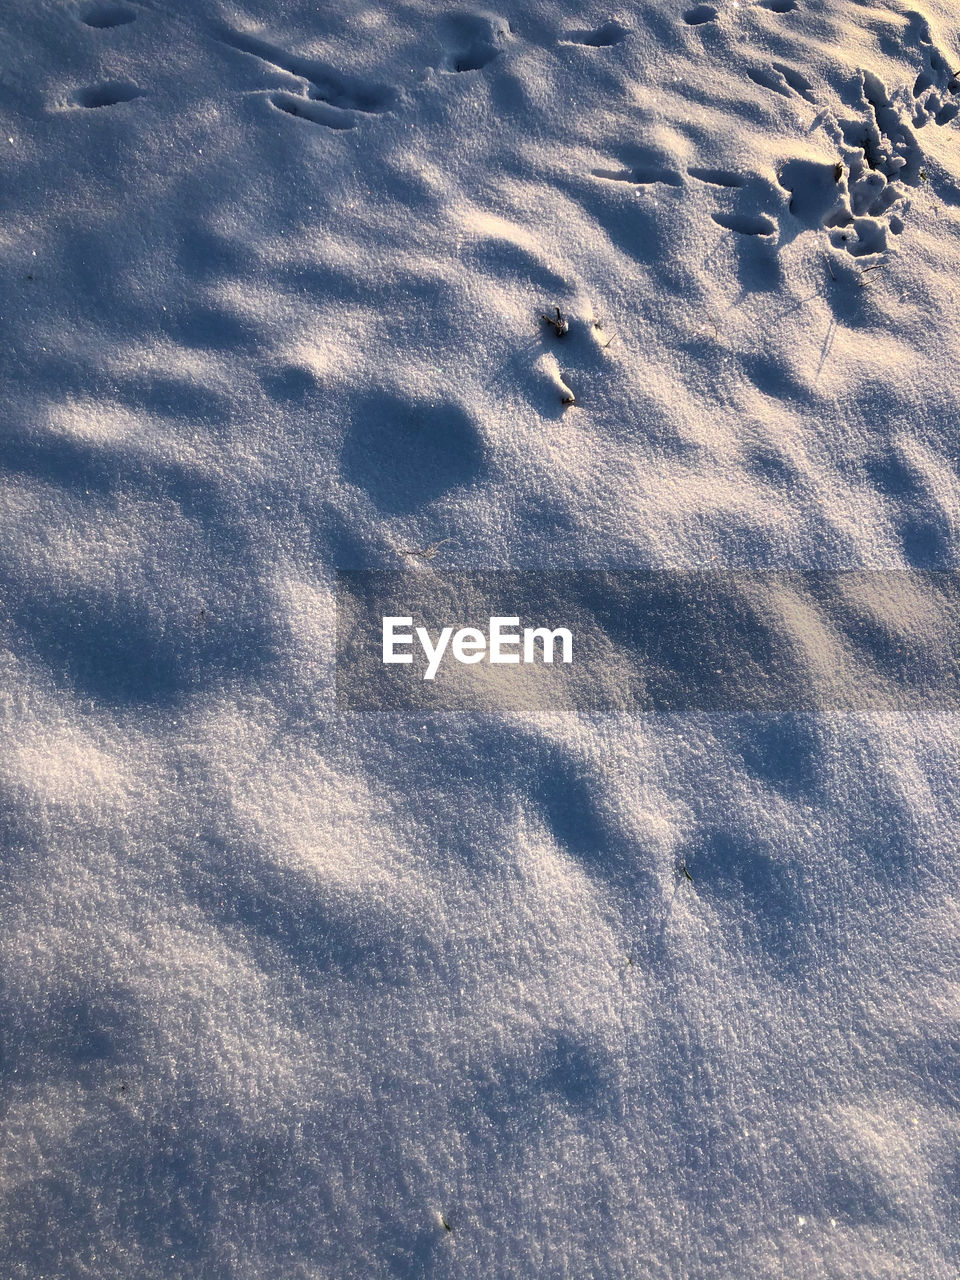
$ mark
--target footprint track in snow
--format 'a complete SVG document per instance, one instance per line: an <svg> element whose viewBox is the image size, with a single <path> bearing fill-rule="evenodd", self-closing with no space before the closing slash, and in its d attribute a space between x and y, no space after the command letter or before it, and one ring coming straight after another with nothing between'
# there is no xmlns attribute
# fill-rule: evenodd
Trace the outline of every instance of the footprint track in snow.
<svg viewBox="0 0 960 1280"><path fill-rule="evenodd" d="M863 111L859 118L838 121L842 141L852 152L861 153L863 166L890 179L895 178L916 185L922 165L922 153L913 133L880 77L870 71L862 70L860 74Z"/></svg>
<svg viewBox="0 0 960 1280"><path fill-rule="evenodd" d="M823 225L831 229L831 244L858 258L888 250L888 234L897 235L904 229L900 209L907 195L906 187L919 185L923 171L923 154L900 106L876 74L862 69L860 76L863 108L860 117L835 120L833 128L843 167L839 206Z"/></svg>
<svg viewBox="0 0 960 1280"><path fill-rule="evenodd" d="M70 100L72 105L80 108L91 109L105 108L132 101L145 95L144 91L132 82L124 81L109 81L80 88L74 91Z"/></svg>
<svg viewBox="0 0 960 1280"><path fill-rule="evenodd" d="M716 21L719 16L718 10L709 4L698 4L684 13L684 20L687 25L696 26Z"/></svg>
<svg viewBox="0 0 960 1280"><path fill-rule="evenodd" d="M504 19L487 15L463 12L447 15L440 25L442 42L445 50L440 66L442 70L454 73L461 73L482 70L498 57L510 34L509 23Z"/></svg>
<svg viewBox="0 0 960 1280"><path fill-rule="evenodd" d="M571 43L593 48L606 48L622 42L629 33L629 29L614 19L592 30L575 30L568 33L561 39L561 43Z"/></svg>
<svg viewBox="0 0 960 1280"><path fill-rule="evenodd" d="M73 91L69 98L70 105L84 109L101 109L132 101L145 95L144 91L130 80L109 80L81 87ZM135 10L126 5L113 3L94 3L83 6L76 16L82 24L95 30L109 30L132 23L138 16Z"/></svg>
<svg viewBox="0 0 960 1280"><path fill-rule="evenodd" d="M713 189L717 199L726 205L711 213L712 220L719 226L740 236L766 239L778 235L780 228L777 218L765 212L765 208L779 209L776 186L759 174L746 175L727 169L714 166L690 166L686 172L694 182Z"/></svg>
<svg viewBox="0 0 960 1280"><path fill-rule="evenodd" d="M744 183L742 176L732 171L714 168L692 167L687 170L689 175L700 182L722 188L733 189L743 187Z"/></svg>
<svg viewBox="0 0 960 1280"><path fill-rule="evenodd" d="M137 17L136 11L124 4L98 3L84 6L79 15L80 20L84 25L96 29L110 29L132 23Z"/></svg>
<svg viewBox="0 0 960 1280"><path fill-rule="evenodd" d="M778 184L788 195L788 211L804 229L829 231L833 247L844 249L856 258L886 251L888 229L897 234L899 227L894 219L884 220L884 216L903 196L902 190L878 173L861 174L855 163L849 171L841 163L820 162L804 158L788 161L778 171Z"/></svg>
<svg viewBox="0 0 960 1280"><path fill-rule="evenodd" d="M934 43L929 23L922 15L914 11L908 14L908 36L921 51L922 65L911 90L915 104L913 122L915 127L921 128L931 121L942 126L948 124L960 114L960 106L954 99L960 92L960 73L953 69L949 59Z"/></svg>
<svg viewBox="0 0 960 1280"><path fill-rule="evenodd" d="M747 75L754 83L788 98L794 95L800 96L810 103L814 103L813 86L799 71L782 63L773 63L768 67L751 68L747 70Z"/></svg>
<svg viewBox="0 0 960 1280"><path fill-rule="evenodd" d="M714 222L724 228L746 236L766 237L776 235L778 228L777 224L773 219L763 215L756 215L720 212L716 212L711 215Z"/></svg>
<svg viewBox="0 0 960 1280"><path fill-rule="evenodd" d="M270 96L271 104L286 113L337 129L352 128L357 123L353 111L373 116L388 111L396 101L396 91L388 86L340 71L318 60L299 56L257 36L222 27L216 32L221 42L306 82L308 87L305 96L280 91Z"/></svg>
<svg viewBox="0 0 960 1280"><path fill-rule="evenodd" d="M858 259L879 255L892 249L890 238L902 234L909 186L918 186L930 170L913 130L931 123L944 126L960 117L960 73L934 41L928 21L918 11L907 12L907 30L899 29L897 37L920 53L920 64L915 80L891 93L878 75L868 70L859 71L861 111L837 118L825 108L813 124L823 126L836 149L835 159L787 161L776 174L781 193L754 191L761 180L708 168L688 168L689 177L716 187L749 187L760 200L750 200L748 207L712 214L715 223L738 234L765 238L778 232L781 246L806 230L826 232L831 245ZM796 96L816 104L814 85L796 68L780 61L746 70L753 82L787 99ZM786 13L798 7L795 0L759 0L761 6L773 12ZM788 199L785 211L781 203L784 191ZM856 106L855 99L846 98L847 106Z"/></svg>
<svg viewBox="0 0 960 1280"><path fill-rule="evenodd" d="M273 107L289 115L336 130L348 130L356 127L357 121L356 116L351 112L332 106L326 102L281 91L268 95L268 100Z"/></svg>
<svg viewBox="0 0 960 1280"><path fill-rule="evenodd" d="M615 170L597 169L591 171L594 177L607 181L624 183L628 185L641 186L663 185L677 187L682 186L682 181L679 175L666 170L650 170L640 169L615 171Z"/></svg>
<svg viewBox="0 0 960 1280"><path fill-rule="evenodd" d="M903 223L890 211L903 198L903 190L875 171L862 172L854 157L849 169L840 162L812 160L804 157L786 161L778 170L775 184L759 175L747 178L724 170L708 169L687 170L692 177L722 189L743 192L733 209L719 210L711 214L714 223L739 235L766 238L776 236L780 248L807 231L828 232L831 244L857 257L871 256L886 251L888 231L898 235Z"/></svg>

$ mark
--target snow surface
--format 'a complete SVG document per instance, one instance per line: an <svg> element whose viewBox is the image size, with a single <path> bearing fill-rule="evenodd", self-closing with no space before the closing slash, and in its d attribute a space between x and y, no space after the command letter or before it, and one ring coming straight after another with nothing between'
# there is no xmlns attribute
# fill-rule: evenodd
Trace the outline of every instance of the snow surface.
<svg viewBox="0 0 960 1280"><path fill-rule="evenodd" d="M127 2L4 0L0 88L0 178L4 391L0 465L0 822L3 844L0 932L0 1275L4 1280L390 1277L955 1279L960 1267L960 736L953 712L747 716L340 715L333 696L334 568L655 567L957 568L960 219L957 11L944 1L767 0L745 3L506 0L493 11L411 0ZM559 306L570 324L561 340L539 318Z"/></svg>

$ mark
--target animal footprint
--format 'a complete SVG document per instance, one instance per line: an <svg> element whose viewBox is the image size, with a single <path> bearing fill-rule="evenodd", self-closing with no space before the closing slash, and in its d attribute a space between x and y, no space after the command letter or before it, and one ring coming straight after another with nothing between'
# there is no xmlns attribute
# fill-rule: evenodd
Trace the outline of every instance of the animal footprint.
<svg viewBox="0 0 960 1280"><path fill-rule="evenodd" d="M108 107L133 100L144 95L143 91L132 82L120 81L111 81L81 88L75 91L71 100L73 105L84 108L93 109Z"/></svg>
<svg viewBox="0 0 960 1280"><path fill-rule="evenodd" d="M269 96L269 100L275 108L290 115L337 130L347 130L356 127L356 117L340 108L334 107L325 102L285 92L277 92Z"/></svg>
<svg viewBox="0 0 960 1280"><path fill-rule="evenodd" d="M593 176L609 181L616 181L638 186L661 184L677 187L683 184L680 176L672 171L655 168L640 168L624 170L610 170L600 169L592 170Z"/></svg>
<svg viewBox="0 0 960 1280"><path fill-rule="evenodd" d="M131 23L136 19L137 15L134 10L124 5L107 3L97 3L85 7L80 15L81 22L90 27L98 29L108 29Z"/></svg>
<svg viewBox="0 0 960 1280"><path fill-rule="evenodd" d="M713 220L722 227L742 235L765 237L774 235L777 231L777 224L770 218L764 215L755 215L719 212L712 214Z"/></svg>
<svg viewBox="0 0 960 1280"><path fill-rule="evenodd" d="M890 182L881 174L873 171L862 174L850 183L850 211L856 217L867 215L880 216L886 212L903 197L904 193L896 184Z"/></svg>
<svg viewBox="0 0 960 1280"><path fill-rule="evenodd" d="M687 170L690 176L701 182L723 188L740 188L745 184L741 176L731 171L712 168L700 168L694 167Z"/></svg>
<svg viewBox="0 0 960 1280"><path fill-rule="evenodd" d="M782 76L787 85L800 96L811 102L816 102L812 91L813 85L803 74L788 65L776 62L771 64L772 70Z"/></svg>
<svg viewBox="0 0 960 1280"><path fill-rule="evenodd" d="M244 53L249 54L308 83L307 98L303 100L297 99L295 95L278 95L298 101L312 101L340 111L357 111L367 114L377 114L388 110L394 103L397 94L392 88L343 73L319 61L293 54L255 36L222 28L220 34L221 41ZM290 113L312 118L305 111ZM338 127L352 127L349 123ZM284 110L288 109L275 101Z"/></svg>
<svg viewBox="0 0 960 1280"><path fill-rule="evenodd" d="M815 101L812 91L813 86L802 74L785 64L774 63L768 68L759 68L749 69L747 73L750 79L759 85L786 97L796 94L811 102Z"/></svg>
<svg viewBox="0 0 960 1280"><path fill-rule="evenodd" d="M500 54L503 43L509 38L510 30L507 21L480 15L464 13L448 16L443 24L446 52L442 64L443 69L452 72L465 72L483 69Z"/></svg>
<svg viewBox="0 0 960 1280"><path fill-rule="evenodd" d="M868 256L884 252L887 248L887 237L888 225L879 219L871 218L854 218L848 227L833 233L831 241L835 248L844 248L854 257Z"/></svg>
<svg viewBox="0 0 960 1280"><path fill-rule="evenodd" d="M910 28L922 52L923 66L915 81L912 91L916 104L913 120L915 127L920 128L931 120L939 125L945 125L955 118L960 112L957 102L946 100L960 92L960 76L952 69L945 55L934 45L929 25L923 16L916 12L909 14Z"/></svg>
<svg viewBox="0 0 960 1280"><path fill-rule="evenodd" d="M888 178L899 178L914 183L918 178L921 165L921 153L915 137L907 124L903 121L899 108L894 105L885 86L878 76L868 71L862 71L862 91L866 112L866 120L842 122L841 127L846 143L861 149L866 166L881 173Z"/></svg>
<svg viewBox="0 0 960 1280"><path fill-rule="evenodd" d="M621 169L601 168L592 170L593 176L606 181L621 182L636 186L646 186L659 184L675 187L682 186L682 176L663 163L663 156L651 149L628 145L620 148L617 158L623 163Z"/></svg>
<svg viewBox="0 0 960 1280"><path fill-rule="evenodd" d="M760 6L770 11L778 14L782 14L794 11L799 7L795 0L759 0Z"/></svg>
<svg viewBox="0 0 960 1280"><path fill-rule="evenodd" d="M608 47L621 42L629 34L629 30L616 21L610 21L593 30L579 30L568 33L563 39L563 43L573 43L596 48Z"/></svg>
<svg viewBox="0 0 960 1280"><path fill-rule="evenodd" d="M730 194L733 206L711 213L712 220L719 226L740 236L765 240L780 236L781 228L777 220L762 210L781 207L782 200L775 186L766 178L758 174L747 177L729 170L714 168L691 167L687 173L697 181L717 189L718 198L721 192Z"/></svg>
<svg viewBox="0 0 960 1280"><path fill-rule="evenodd" d="M841 163L820 162L804 159L790 161L782 167L778 175L779 184L789 195L789 211L804 228L830 230L833 247L843 248L856 257L882 252L887 248L887 231L897 234L903 228L899 218L885 216L904 196L902 189L878 171L869 169L860 158L852 157L848 169Z"/></svg>
<svg viewBox="0 0 960 1280"><path fill-rule="evenodd" d="M714 21L719 17L718 11L711 4L699 4L685 12L684 17L684 21L689 25L700 25Z"/></svg>
<svg viewBox="0 0 960 1280"><path fill-rule="evenodd" d="M844 166L804 159L798 159L786 163L777 174L780 187L789 194L788 211L805 226L809 228L838 225L842 219L849 218L843 195Z"/></svg>

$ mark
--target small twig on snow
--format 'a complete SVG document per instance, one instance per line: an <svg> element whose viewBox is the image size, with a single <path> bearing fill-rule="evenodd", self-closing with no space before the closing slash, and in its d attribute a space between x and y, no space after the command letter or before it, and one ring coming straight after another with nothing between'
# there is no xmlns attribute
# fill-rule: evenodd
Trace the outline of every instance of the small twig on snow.
<svg viewBox="0 0 960 1280"><path fill-rule="evenodd" d="M562 313L559 307L555 307L555 318L542 313L541 319L553 329L556 337L561 338L565 336L569 331L569 322Z"/></svg>

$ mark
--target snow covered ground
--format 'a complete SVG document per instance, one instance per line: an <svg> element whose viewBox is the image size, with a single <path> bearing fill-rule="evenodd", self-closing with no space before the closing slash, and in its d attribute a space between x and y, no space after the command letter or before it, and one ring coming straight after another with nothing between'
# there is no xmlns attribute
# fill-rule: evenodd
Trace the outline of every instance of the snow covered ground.
<svg viewBox="0 0 960 1280"><path fill-rule="evenodd" d="M960 740L957 710L629 716L489 711L429 716L342 712L333 693L336 568L956 569L960 490L960 39L954 5L848 1L504 0L491 10L416 0L5 1L0 19L0 229L3 419L0 435L0 1277L4 1280L317 1280L336 1277L954 1280L960 1270ZM540 318L559 307L570 326L560 340Z"/></svg>

